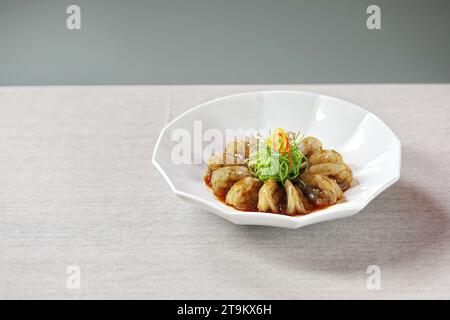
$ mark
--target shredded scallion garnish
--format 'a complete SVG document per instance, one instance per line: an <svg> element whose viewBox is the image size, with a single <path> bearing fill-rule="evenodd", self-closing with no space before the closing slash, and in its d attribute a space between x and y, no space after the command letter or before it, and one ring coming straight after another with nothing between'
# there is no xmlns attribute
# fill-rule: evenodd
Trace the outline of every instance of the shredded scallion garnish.
<svg viewBox="0 0 450 320"><path fill-rule="evenodd" d="M293 139L289 140L284 130L282 129L276 129L267 140L259 140L258 144L253 148L247 161L248 166L253 172L257 178L263 181L270 179L284 183L288 179L295 179L300 173L301 168L305 161L305 158L298 147L302 137L297 133Z"/></svg>

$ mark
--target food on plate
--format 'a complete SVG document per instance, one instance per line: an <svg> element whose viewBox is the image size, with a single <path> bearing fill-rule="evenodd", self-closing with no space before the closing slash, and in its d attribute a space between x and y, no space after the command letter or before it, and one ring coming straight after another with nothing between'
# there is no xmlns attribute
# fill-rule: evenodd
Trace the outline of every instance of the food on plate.
<svg viewBox="0 0 450 320"><path fill-rule="evenodd" d="M281 200L283 196L283 190L277 181L271 179L267 179L264 183L259 192L258 197L258 206L257 204L258 211L265 212L269 211L272 212L276 212L280 209Z"/></svg>
<svg viewBox="0 0 450 320"><path fill-rule="evenodd" d="M305 214L311 211L311 206L306 198L303 194L299 187L293 184L290 180L286 180L284 185L286 192L286 210L285 208L286 213L290 215L301 214Z"/></svg>
<svg viewBox="0 0 450 320"><path fill-rule="evenodd" d="M249 176L240 180L233 185L230 189L226 196L225 201L228 204L240 210L252 211L256 209L258 201L258 197L259 191L263 184L261 180Z"/></svg>
<svg viewBox="0 0 450 320"><path fill-rule="evenodd" d="M336 181L325 176L320 174L303 173L300 177L301 184L303 185L302 191L313 203L316 207L320 207L329 206L334 204L343 197L343 191L336 182Z"/></svg>
<svg viewBox="0 0 450 320"><path fill-rule="evenodd" d="M212 188L215 195L229 205L239 210L266 212L290 215L302 215L307 214L317 209L333 205L342 200L344 191L350 188L353 180L352 170L344 161L342 156L336 151L324 149L321 141L312 136L304 137L297 133L287 132L279 128L272 131L267 139L257 135L231 141L226 147L223 153L219 153L211 156L207 163L208 171L204 181Z"/></svg>
<svg viewBox="0 0 450 320"><path fill-rule="evenodd" d="M228 191L233 185L233 184L246 177L250 175L248 168L244 166L225 166L227 167L222 167L212 172L211 179L211 185L213 190L216 195L221 196L225 196Z"/></svg>
<svg viewBox="0 0 450 320"><path fill-rule="evenodd" d="M236 156L232 154L224 153L219 153L221 154L216 154L210 157L207 164L209 173L210 172L212 172L222 167L228 166L239 165L245 165L245 157L243 156Z"/></svg>

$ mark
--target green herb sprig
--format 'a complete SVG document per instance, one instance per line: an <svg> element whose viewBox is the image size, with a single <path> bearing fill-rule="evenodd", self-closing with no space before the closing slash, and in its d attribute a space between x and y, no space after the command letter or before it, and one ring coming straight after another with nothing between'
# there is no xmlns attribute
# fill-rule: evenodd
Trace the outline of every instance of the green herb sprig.
<svg viewBox="0 0 450 320"><path fill-rule="evenodd" d="M306 159L299 149L299 145L303 137L298 132L293 139L289 143L289 152L279 152L279 150L274 150L269 140L260 140L251 152L247 162L248 166L258 179L264 181L271 179L283 183L288 179L294 179L299 176L301 170L306 163Z"/></svg>

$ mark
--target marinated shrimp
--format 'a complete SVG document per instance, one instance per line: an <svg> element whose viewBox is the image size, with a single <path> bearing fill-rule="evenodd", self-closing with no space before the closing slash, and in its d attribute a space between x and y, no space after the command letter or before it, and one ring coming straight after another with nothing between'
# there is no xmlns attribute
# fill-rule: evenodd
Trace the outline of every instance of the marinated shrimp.
<svg viewBox="0 0 450 320"><path fill-rule="evenodd" d="M310 173L317 174L330 178L334 178L339 185L342 189L342 191L346 191L350 186L353 179L352 174L352 170L345 163L341 162L330 162L326 163L322 163L310 166L307 171Z"/></svg>
<svg viewBox="0 0 450 320"><path fill-rule="evenodd" d="M345 163L341 154L334 150L324 149L322 142L313 136L302 137L299 133L287 132L280 128L272 132L269 137L253 136L242 139L236 139L227 144L224 152L212 156L207 162L209 183L216 195L225 200L225 203L239 210L266 212L291 215L301 215L308 214L314 210L333 205L344 199L344 191L350 188L353 180L352 170L349 165Z"/></svg>

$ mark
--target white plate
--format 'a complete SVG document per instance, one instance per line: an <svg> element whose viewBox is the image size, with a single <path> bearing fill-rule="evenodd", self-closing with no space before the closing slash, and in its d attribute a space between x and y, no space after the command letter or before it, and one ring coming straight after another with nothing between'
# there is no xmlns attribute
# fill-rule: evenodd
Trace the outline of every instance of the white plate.
<svg viewBox="0 0 450 320"><path fill-rule="evenodd" d="M264 91L229 96L217 99L195 107L175 119L163 129L156 144L152 160L177 196L237 224L260 225L293 228L297 228L315 223L354 215L360 211L381 192L397 181L400 175L401 157L401 145L399 140L391 130L376 116L360 107L339 99L312 93L291 91ZM174 139L180 132L194 136L194 121L201 121L203 133L208 129L215 129L224 134L227 129L268 129L283 128L287 130L297 131L319 138L326 148L334 149L340 152L353 171L355 182L353 186L344 193L345 201L332 206L303 216L290 216L267 213L239 211L217 200L210 189L205 186L203 179L206 169L206 163L192 164L174 164L172 153L180 141ZM190 155L191 162L202 153L202 148L192 148Z"/></svg>

